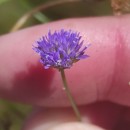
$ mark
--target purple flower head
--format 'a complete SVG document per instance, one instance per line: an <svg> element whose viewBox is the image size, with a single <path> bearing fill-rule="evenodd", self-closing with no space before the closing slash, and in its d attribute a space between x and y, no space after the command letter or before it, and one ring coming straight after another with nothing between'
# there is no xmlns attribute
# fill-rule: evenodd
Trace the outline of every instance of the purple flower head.
<svg viewBox="0 0 130 130"><path fill-rule="evenodd" d="M60 69L64 69L69 68L71 67L73 63L78 61L81 59L87 58L89 56L85 54L84 54L87 47L82 47L83 43L83 41L81 41L81 37L79 33L75 32L70 31L72 30L66 31L62 29L63 30L57 31L56 31L53 33L49 32L47 36L44 36L36 42L36 46L33 47L33 48L41 57L40 62L44 65L45 69L52 67Z"/></svg>

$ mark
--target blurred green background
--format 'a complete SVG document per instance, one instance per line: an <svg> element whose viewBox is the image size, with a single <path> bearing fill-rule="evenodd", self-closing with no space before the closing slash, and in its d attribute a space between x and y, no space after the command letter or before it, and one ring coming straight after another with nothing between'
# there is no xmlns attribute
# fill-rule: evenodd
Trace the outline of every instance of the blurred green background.
<svg viewBox="0 0 130 130"><path fill-rule="evenodd" d="M44 11L38 12L34 15L27 21L23 27L24 28L30 26L34 26L34 25L48 22L52 21L66 18L79 17L86 17L97 16L110 15L112 14L112 10L110 4L110 0L88 0L84 0L81 2L76 2L63 4L55 6L48 8ZM54 2L56 0L0 0L0 35L2 35L10 32L11 28L15 25L16 21L27 12L31 10L35 7L39 5L44 4L47 2L52 1ZM8 101L2 100L0 100L0 130L20 130L21 127L23 122L27 115L31 110L31 106L23 105L24 104L13 103Z"/></svg>
<svg viewBox="0 0 130 130"><path fill-rule="evenodd" d="M65 18L78 17L91 16L108 15L112 14L112 11L110 5L110 0L86 0L86 3L85 0L80 0L84 2L79 2L67 3L51 7L41 12L36 13L35 15L28 20L24 26L24 27L31 26L35 25L36 24L48 22L54 20L62 19ZM0 34L4 34L9 32L12 27L13 27L17 20L27 12L37 6L45 3L51 1L57 1L55 0L0 0Z"/></svg>

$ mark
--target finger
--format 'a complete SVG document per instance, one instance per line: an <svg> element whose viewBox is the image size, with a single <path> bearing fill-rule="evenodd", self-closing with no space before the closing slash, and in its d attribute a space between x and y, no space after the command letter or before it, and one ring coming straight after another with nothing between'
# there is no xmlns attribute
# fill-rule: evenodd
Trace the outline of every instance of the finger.
<svg viewBox="0 0 130 130"><path fill-rule="evenodd" d="M92 130L106 130L102 128L100 128L100 127L88 124L80 123L76 122L72 122L70 123L66 123L60 124L54 127L47 129L49 130L62 130L60 129L65 130L89 130L87 129ZM45 130L46 128L43 127L45 126L40 126L37 128L27 129L28 130ZM22 129L25 130L26 130L26 129Z"/></svg>
<svg viewBox="0 0 130 130"><path fill-rule="evenodd" d="M79 123L64 123L66 124L62 124L53 128L48 129L51 130L62 130L60 129L65 130L89 130L87 129L92 130L105 130L102 128L100 128L96 126L87 124Z"/></svg>
<svg viewBox="0 0 130 130"><path fill-rule="evenodd" d="M42 109L44 110L40 109L42 110L38 110L34 112L26 122L26 123L23 128L23 130L53 130L53 129L56 130L61 129L59 128L67 129L67 128L71 130L75 129L77 130L83 128L83 130L89 128L95 130L101 130L99 129L103 130L103 128L101 128L97 127L89 124L87 120L89 120L85 118L87 117L84 118L84 123L80 123L76 120L75 116L71 110L72 109Z"/></svg>
<svg viewBox="0 0 130 130"><path fill-rule="evenodd" d="M128 124L128 121L127 121L123 119L124 113L124 107L114 104L107 102L103 102L101 103L96 103L88 105L83 107L80 107L79 106L82 117L82 123L86 124L87 125L86 128L91 125L100 127L100 129L115 130L119 130L119 126L125 129L125 130L129 130L130 129L130 125L124 125L124 122ZM33 130L33 129L37 130L39 128L45 130L51 129L59 127L59 129L62 125L62 124L66 124L66 126L63 125L66 128L71 128L72 125L69 127L67 123L77 123L77 120L71 108L42 108L38 109L38 107L30 116L24 125L24 130ZM94 126L95 130L97 129ZM75 126L72 127L72 128L74 127L75 129Z"/></svg>
<svg viewBox="0 0 130 130"><path fill-rule="evenodd" d="M128 84L130 77L130 53L129 55L130 47L130 32L129 34L130 28L129 24L130 20L129 14L128 16L116 17L104 17L77 19L72 19L55 22L26 29L15 33L9 34L0 38L0 57L1 61L0 66L0 97L5 98L39 105L48 106L68 106L69 104L68 100L65 93L62 89L62 84L60 75L58 71L54 69L44 70L42 66L38 63L39 57L34 53L32 49L32 45L37 38L47 33L50 28L53 31L63 28L66 29L70 29L79 31L83 37L84 43L85 44L91 43L91 47L85 52L90 55L89 59L80 61L74 65L71 69L66 70L66 74L69 86L72 93L76 101L79 105L94 102L98 100L110 100L122 104L126 105L130 105L130 88Z"/></svg>

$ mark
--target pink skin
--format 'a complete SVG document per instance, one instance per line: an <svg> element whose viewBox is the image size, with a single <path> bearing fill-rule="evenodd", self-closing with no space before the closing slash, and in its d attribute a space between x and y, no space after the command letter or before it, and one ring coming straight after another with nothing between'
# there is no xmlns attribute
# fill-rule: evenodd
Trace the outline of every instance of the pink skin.
<svg viewBox="0 0 130 130"><path fill-rule="evenodd" d="M44 70L42 66L38 61L39 57L32 49L32 45L38 38L47 33L50 28L52 31L62 29L62 28L75 30L81 32L85 45L91 43L91 45L86 52L91 57L85 60L82 60L74 64L72 68L65 71L70 89L78 105L86 105L98 101L112 101L112 102L127 106L130 106L130 85L129 87L130 76L130 18L128 14L127 16L115 17L107 17L76 19L72 19L49 23L44 25L41 25L22 30L15 33L4 35L0 37L0 97L12 100L35 105L49 107L69 106L68 98L62 88L62 84L60 74L56 69L52 69ZM96 108L103 113L107 109L102 109L97 105L93 104L84 108L81 107L81 111L89 116L88 112L84 110L90 107L89 113L93 113L89 117L96 117L92 108ZM111 106L115 105L107 103L106 107L111 110ZM120 112L120 109L114 108L113 112L109 112L112 114L115 113L115 110ZM115 106L117 107L122 109L122 106ZM104 127L108 128L108 124ZM97 124L101 123L94 123Z"/></svg>

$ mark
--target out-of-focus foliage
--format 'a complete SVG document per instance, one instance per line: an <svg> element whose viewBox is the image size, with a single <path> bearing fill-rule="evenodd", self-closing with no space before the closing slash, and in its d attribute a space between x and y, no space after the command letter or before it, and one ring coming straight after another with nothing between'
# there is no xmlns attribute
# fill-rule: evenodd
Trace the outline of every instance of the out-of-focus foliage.
<svg viewBox="0 0 130 130"><path fill-rule="evenodd" d="M0 34L8 33L12 27L21 16L22 16L27 12L32 9L32 7L29 3L25 2L23 1L25 0L9 0L5 2L2 2L0 5ZM41 21L42 19L42 23L43 21L46 22L49 20L46 17L39 12L39 13L36 14L35 17L30 18L29 21L26 22L25 27L30 26L32 25L41 23L40 19Z"/></svg>
<svg viewBox="0 0 130 130"><path fill-rule="evenodd" d="M37 13L30 18L23 27L33 26L34 25L44 23L50 21L67 18L78 17L92 16L107 15L111 14L112 12L110 5L110 1L108 0L86 0L89 2L69 3L68 3L51 7L43 11ZM27 12L37 6L50 1L56 1L54 0L0 0L0 34L4 34L9 32L11 28L15 25L16 21ZM5 101L1 100L0 103L0 130L19 130L22 125L23 121L29 112L31 108L30 106L12 103Z"/></svg>
<svg viewBox="0 0 130 130"><path fill-rule="evenodd" d="M0 0L0 4L5 3L3 2L8 2L10 0Z"/></svg>
<svg viewBox="0 0 130 130"><path fill-rule="evenodd" d="M31 107L26 105L26 106L24 105L13 103L2 100L0 102L0 130L20 130L20 129L22 125L23 121L27 115L27 113L29 113L31 109Z"/></svg>
<svg viewBox="0 0 130 130"><path fill-rule="evenodd" d="M49 8L43 11L37 13L27 21L24 27L30 26L41 23L50 21L55 20L66 18L79 17L91 16L108 15L112 13L112 11L110 5L110 0L85 0L87 1L83 0L82 2L76 2L63 4L52 7ZM1 0L4 2L1 2L0 7L0 34L7 33L21 16L22 16L27 12L37 6L45 3L51 1L57 1L55 0Z"/></svg>

